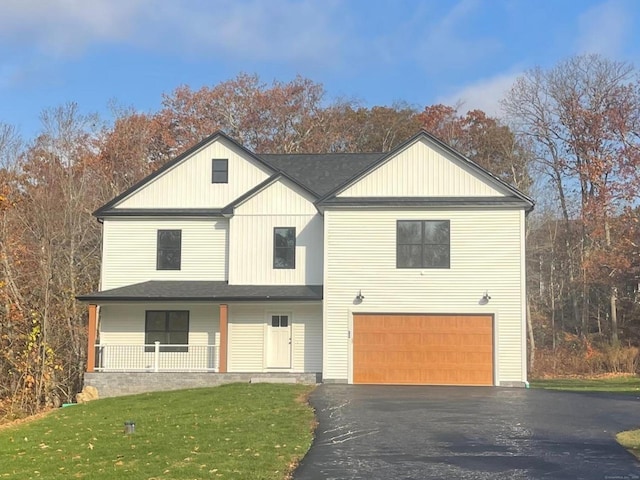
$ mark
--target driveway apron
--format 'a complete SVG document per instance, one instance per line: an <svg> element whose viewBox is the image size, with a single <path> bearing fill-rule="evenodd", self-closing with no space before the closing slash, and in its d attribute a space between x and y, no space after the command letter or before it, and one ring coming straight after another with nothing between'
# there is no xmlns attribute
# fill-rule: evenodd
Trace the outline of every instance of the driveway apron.
<svg viewBox="0 0 640 480"><path fill-rule="evenodd" d="M640 463L614 440L618 431L640 427L640 398L635 396L481 387L441 387L320 385L310 398L319 422L313 446L294 474L295 480L338 479L550 479L640 480Z"/></svg>

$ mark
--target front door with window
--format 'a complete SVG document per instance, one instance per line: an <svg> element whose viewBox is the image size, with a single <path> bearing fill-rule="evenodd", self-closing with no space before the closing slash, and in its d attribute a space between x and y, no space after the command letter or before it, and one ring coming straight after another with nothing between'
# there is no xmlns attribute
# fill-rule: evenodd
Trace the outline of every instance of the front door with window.
<svg viewBox="0 0 640 480"><path fill-rule="evenodd" d="M291 368L291 332L290 315L286 314L271 314L268 316L267 351L267 368Z"/></svg>

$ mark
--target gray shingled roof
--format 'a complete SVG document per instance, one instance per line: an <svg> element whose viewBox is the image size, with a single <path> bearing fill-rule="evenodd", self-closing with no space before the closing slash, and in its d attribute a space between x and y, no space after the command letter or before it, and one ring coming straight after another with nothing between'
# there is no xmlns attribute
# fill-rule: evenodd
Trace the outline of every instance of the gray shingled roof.
<svg viewBox="0 0 640 480"><path fill-rule="evenodd" d="M296 285L292 286L280 285L230 285L226 282L220 281L148 281L118 288L77 296L78 300L85 301L151 301L156 300L169 301L236 301L285 300L323 300L323 288L319 285Z"/></svg>
<svg viewBox="0 0 640 480"><path fill-rule="evenodd" d="M257 156L277 169L282 171L311 191L321 197L328 193L373 164L385 155L384 153L332 153L330 154L262 154Z"/></svg>

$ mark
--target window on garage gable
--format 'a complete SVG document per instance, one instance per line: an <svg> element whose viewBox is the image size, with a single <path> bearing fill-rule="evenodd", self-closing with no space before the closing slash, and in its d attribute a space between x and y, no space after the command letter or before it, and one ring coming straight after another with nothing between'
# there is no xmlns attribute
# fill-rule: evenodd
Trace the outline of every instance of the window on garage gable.
<svg viewBox="0 0 640 480"><path fill-rule="evenodd" d="M189 311L154 311L150 310L145 312L145 351L149 352L154 350L153 344L157 341L161 343L160 352L188 352L189 318Z"/></svg>
<svg viewBox="0 0 640 480"><path fill-rule="evenodd" d="M397 268L450 268L450 220L397 220Z"/></svg>

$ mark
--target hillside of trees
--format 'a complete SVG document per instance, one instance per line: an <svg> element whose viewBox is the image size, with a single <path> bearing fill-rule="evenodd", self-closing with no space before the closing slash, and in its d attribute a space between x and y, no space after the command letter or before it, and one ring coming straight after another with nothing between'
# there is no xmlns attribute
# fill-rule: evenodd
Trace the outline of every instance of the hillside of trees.
<svg viewBox="0 0 640 480"><path fill-rule="evenodd" d="M255 75L242 74L226 82L196 90L183 85L164 95L160 111L144 113L114 105L112 122L84 113L73 103L42 111L40 131L32 138L23 138L8 118L0 123L0 417L23 415L72 400L81 387L86 355L86 309L74 296L98 289L102 232L91 212L196 142L220 129L257 153L388 151L422 129L428 130L491 172L533 197L538 205L528 218L527 235L529 368L532 376L637 372L640 360L640 84L635 66L592 55L571 58L548 70L534 69L523 73L503 99L504 117L498 119L478 110L461 113L461 109L439 104L420 108L404 104L367 107L356 102L329 99L322 85L301 76L287 82L264 83Z"/></svg>

